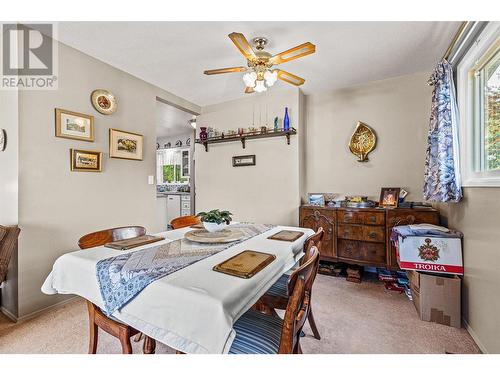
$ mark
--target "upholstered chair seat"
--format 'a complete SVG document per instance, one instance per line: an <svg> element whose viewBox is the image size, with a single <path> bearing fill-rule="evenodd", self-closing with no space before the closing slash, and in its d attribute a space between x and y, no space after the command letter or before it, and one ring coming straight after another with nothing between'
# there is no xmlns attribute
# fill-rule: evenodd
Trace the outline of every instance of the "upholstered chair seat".
<svg viewBox="0 0 500 375"><path fill-rule="evenodd" d="M237 320L233 327L236 332L236 336L230 349L229 354L278 354L283 324L283 320L279 317L267 315L254 310L249 310Z"/></svg>

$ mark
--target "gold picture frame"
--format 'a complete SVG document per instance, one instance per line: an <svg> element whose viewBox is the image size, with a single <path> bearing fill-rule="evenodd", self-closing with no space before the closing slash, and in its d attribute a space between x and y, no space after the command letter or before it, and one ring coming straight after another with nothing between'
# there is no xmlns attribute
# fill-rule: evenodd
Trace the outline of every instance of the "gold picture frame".
<svg viewBox="0 0 500 375"><path fill-rule="evenodd" d="M57 108L55 110L55 136L57 137L90 142L94 141L94 116Z"/></svg>
<svg viewBox="0 0 500 375"><path fill-rule="evenodd" d="M102 152L97 151L74 149L70 149L70 165L71 171L96 172L102 172Z"/></svg>
<svg viewBox="0 0 500 375"><path fill-rule="evenodd" d="M381 190L379 202L379 206L381 207L390 208L396 208L398 207L399 199L401 188L397 187L382 187Z"/></svg>
<svg viewBox="0 0 500 375"><path fill-rule="evenodd" d="M110 158L125 159L130 160L143 161L143 135L117 129L109 128L109 154Z"/></svg>

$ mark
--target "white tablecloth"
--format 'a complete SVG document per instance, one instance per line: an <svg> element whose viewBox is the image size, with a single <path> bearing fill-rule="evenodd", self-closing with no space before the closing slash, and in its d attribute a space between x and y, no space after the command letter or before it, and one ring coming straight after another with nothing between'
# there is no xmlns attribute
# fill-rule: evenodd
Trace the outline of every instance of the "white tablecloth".
<svg viewBox="0 0 500 375"><path fill-rule="evenodd" d="M232 324L259 299L276 280L296 263L306 238L314 233L311 229L278 226L272 229L156 281L149 285L135 298L113 316L153 338L173 348L186 353L227 353L235 336ZM95 248L70 252L58 258L54 264L53 269L42 286L42 292L49 294L76 294L102 307L103 303L96 276L96 263L100 260L122 254L124 252L100 246ZM255 250L273 254L277 257L272 263L250 279L243 279L213 271L212 267L244 250ZM271 235L284 229L301 230L306 234L293 243L266 239ZM190 227L158 234L166 237L166 242L182 238ZM155 246L163 242L142 247ZM128 251L136 251L142 248L136 248Z"/></svg>

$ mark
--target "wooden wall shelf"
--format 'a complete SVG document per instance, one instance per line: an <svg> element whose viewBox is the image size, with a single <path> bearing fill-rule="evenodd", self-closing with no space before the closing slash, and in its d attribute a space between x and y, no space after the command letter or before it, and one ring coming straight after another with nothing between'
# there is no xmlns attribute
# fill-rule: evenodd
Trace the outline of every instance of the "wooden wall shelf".
<svg viewBox="0 0 500 375"><path fill-rule="evenodd" d="M205 141L201 141L200 139L196 139L196 143L204 145L206 153L208 151L208 145L211 144L231 142L240 141L244 150L246 146L246 140L251 139L269 138L276 137L284 136L286 138L288 146L290 143L290 137L297 134L296 128L292 128L286 131L282 130L276 132L274 131L270 131L266 133L255 132L251 133L246 133L227 136L221 137L223 136L209 138Z"/></svg>

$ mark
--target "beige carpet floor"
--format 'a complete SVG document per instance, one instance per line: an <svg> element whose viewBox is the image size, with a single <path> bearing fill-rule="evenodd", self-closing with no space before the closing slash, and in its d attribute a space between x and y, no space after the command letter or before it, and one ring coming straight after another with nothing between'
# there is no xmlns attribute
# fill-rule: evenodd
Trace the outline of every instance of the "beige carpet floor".
<svg viewBox="0 0 500 375"><path fill-rule="evenodd" d="M405 295L385 290L383 284L375 281L364 281L360 284L350 283L341 278L318 275L313 292L313 308L322 339L318 341L312 337L310 329L306 322L305 330L306 336L300 340L304 353L446 353L479 353L480 351L465 329L458 329L437 324L420 321L413 305ZM0 314L0 353L86 353L88 340L87 313L84 301L77 300L16 325ZM100 330L98 353L120 353L120 346L117 340ZM171 349L159 342L156 353L173 353ZM134 343L134 353L141 353L141 343Z"/></svg>

